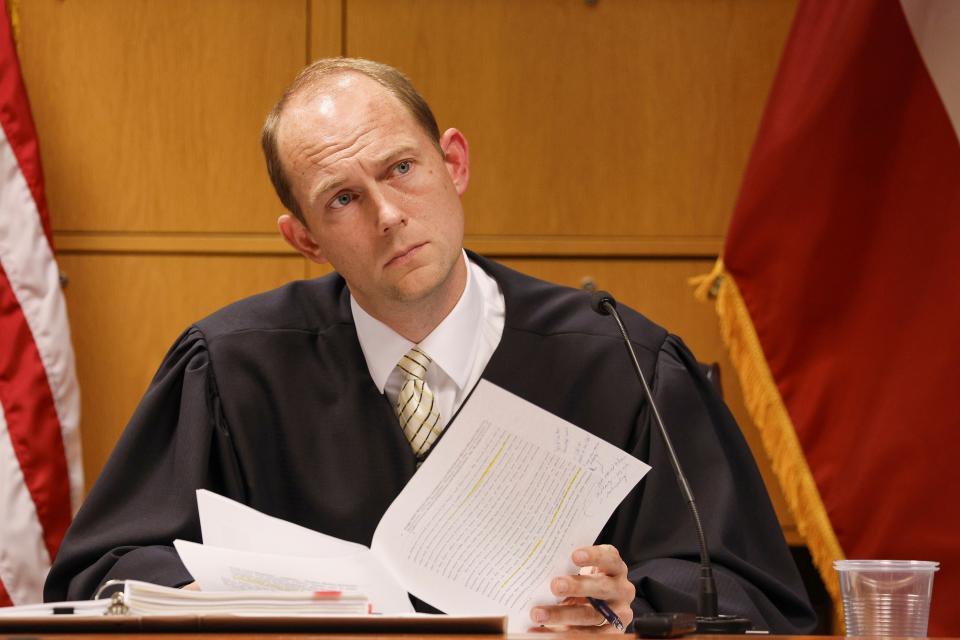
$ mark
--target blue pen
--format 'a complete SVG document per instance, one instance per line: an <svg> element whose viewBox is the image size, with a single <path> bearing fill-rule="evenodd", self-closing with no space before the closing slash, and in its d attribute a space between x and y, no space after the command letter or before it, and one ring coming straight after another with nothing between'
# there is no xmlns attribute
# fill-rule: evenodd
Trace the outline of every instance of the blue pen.
<svg viewBox="0 0 960 640"><path fill-rule="evenodd" d="M615 612L610 608L606 601L588 596L587 599L594 609L600 613L604 618L608 622L621 632L625 632L625 628L622 622Z"/></svg>

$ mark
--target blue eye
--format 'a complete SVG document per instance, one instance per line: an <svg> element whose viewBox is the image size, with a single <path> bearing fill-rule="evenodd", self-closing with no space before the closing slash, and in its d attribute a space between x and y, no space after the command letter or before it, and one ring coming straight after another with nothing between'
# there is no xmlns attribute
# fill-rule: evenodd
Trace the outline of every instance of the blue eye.
<svg viewBox="0 0 960 640"><path fill-rule="evenodd" d="M348 205L352 202L354 198L352 194L346 193L342 193L335 197L330 204L331 208L340 208L344 207Z"/></svg>
<svg viewBox="0 0 960 640"><path fill-rule="evenodd" d="M412 167L412 161L406 160L397 164L395 168L397 172L402 175L408 173Z"/></svg>

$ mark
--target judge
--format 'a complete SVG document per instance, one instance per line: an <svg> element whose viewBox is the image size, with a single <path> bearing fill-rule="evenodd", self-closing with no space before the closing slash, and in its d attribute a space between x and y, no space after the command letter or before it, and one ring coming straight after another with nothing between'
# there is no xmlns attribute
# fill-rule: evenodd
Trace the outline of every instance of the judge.
<svg viewBox="0 0 960 640"><path fill-rule="evenodd" d="M267 118L262 137L270 178L289 213L278 218L279 232L294 249L316 263L330 263L337 273L317 280L296 282L233 304L188 328L171 348L65 539L44 589L47 600L87 598L107 579L134 578L172 586L189 586L193 581L170 544L176 538L200 540L194 490L205 487L270 514L334 536L368 545L380 516L404 486L478 380L482 377L581 427L651 464L654 469L618 508L594 545L573 551L572 559L587 575L555 576L550 585L560 604L531 608L531 624L612 631L584 598L603 598L627 624L635 614L655 610L695 610L698 546L690 518L615 326L591 312L588 295L533 279L463 250L464 215L460 199L469 184L469 144L457 128L440 133L429 107L401 73L385 65L357 59L329 59L313 63L296 78ZM716 569L721 612L746 614L759 626L781 633L808 631L815 620L756 468L734 420L680 339L626 308L624 318L701 507Z"/></svg>

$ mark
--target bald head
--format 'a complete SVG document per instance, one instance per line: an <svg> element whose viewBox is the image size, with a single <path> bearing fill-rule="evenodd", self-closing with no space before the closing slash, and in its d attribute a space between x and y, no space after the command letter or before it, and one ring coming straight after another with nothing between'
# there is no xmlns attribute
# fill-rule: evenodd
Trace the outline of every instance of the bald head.
<svg viewBox="0 0 960 640"><path fill-rule="evenodd" d="M261 141L271 181L283 205L299 220L304 221L303 213L294 195L282 160L279 143L281 124L291 105L300 105L318 98L323 99L322 94L327 90L336 90L337 79L347 75L360 74L376 82L400 102L439 150L440 133L435 118L428 104L401 72L388 65L368 60L355 58L329 58L316 61L300 72L268 115L262 130ZM325 105L321 104L314 107L323 110Z"/></svg>

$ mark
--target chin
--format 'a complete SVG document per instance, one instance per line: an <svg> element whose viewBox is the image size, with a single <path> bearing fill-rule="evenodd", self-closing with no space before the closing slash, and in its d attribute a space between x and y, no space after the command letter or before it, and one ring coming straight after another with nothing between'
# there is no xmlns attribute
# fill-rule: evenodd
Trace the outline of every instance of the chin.
<svg viewBox="0 0 960 640"><path fill-rule="evenodd" d="M395 298L401 302L414 302L426 299L442 288L442 284L446 281L445 274L435 267L423 267L413 272L408 274L398 282L394 288Z"/></svg>
<svg viewBox="0 0 960 640"><path fill-rule="evenodd" d="M452 282L455 277L456 267L461 258L462 253L458 250L452 255L442 257L438 256L407 272L395 282L394 289L395 299L400 302L408 302L423 301L438 293L442 296L447 284ZM459 298L459 291L455 297Z"/></svg>
<svg viewBox="0 0 960 640"><path fill-rule="evenodd" d="M409 283L404 283L394 288L394 298L400 302L413 302L422 301L430 297L438 288L437 283L419 283L415 284Z"/></svg>

